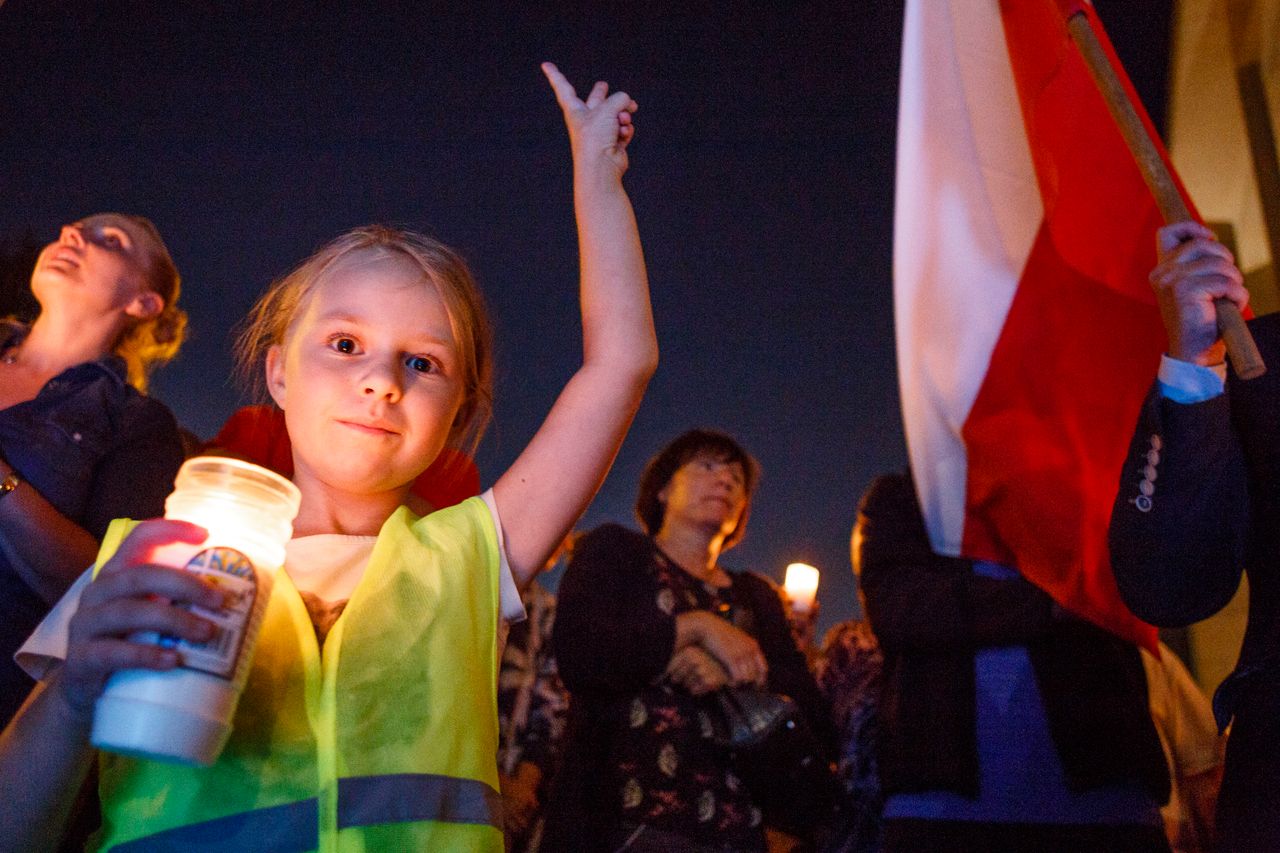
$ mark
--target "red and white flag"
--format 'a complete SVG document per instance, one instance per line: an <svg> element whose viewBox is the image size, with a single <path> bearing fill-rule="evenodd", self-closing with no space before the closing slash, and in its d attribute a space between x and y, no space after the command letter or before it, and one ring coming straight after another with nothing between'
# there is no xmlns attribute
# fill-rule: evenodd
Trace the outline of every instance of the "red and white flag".
<svg viewBox="0 0 1280 853"><path fill-rule="evenodd" d="M1089 4L1075 0L909 0L905 19L898 132L894 264L898 362L909 455L934 550L1013 566L1066 608L1125 638L1155 648L1155 630L1132 615L1118 596L1106 546L1109 512L1140 404L1156 372L1167 340L1147 277L1155 262L1154 233L1162 223L1157 207L1065 27L1068 12L1083 9L1120 70Z"/></svg>

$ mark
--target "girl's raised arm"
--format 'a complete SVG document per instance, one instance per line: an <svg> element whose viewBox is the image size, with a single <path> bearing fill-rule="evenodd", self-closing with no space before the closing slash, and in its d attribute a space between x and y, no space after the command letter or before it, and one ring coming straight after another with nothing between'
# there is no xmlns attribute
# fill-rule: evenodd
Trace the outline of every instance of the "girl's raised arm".
<svg viewBox="0 0 1280 853"><path fill-rule="evenodd" d="M517 580L522 586L532 579L593 498L614 459L657 364L658 352L642 250L632 207L620 180L628 165L626 147L634 132L631 117L637 105L625 92L609 93L607 83L597 81L584 102L555 66L548 62L542 66L565 116L573 155L574 199L579 239L584 362L567 384L531 443L493 487L503 525L507 555Z"/></svg>

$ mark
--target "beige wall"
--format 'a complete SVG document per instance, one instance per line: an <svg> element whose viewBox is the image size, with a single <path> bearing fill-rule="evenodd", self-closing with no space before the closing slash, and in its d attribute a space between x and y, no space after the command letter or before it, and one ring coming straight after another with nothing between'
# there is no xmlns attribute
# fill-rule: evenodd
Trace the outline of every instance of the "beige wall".
<svg viewBox="0 0 1280 853"><path fill-rule="evenodd" d="M1280 0L1182 0L1177 4L1170 78L1168 142L1172 159L1196 206L1207 221L1228 223L1234 232L1235 250L1251 291L1251 302L1258 315L1280 310L1280 304L1246 132L1245 118L1236 82L1236 61L1256 58L1260 64L1274 131L1280 104ZM1190 668L1201 686L1211 692L1233 668L1239 651L1247 613L1247 583L1226 608L1210 619L1190 627ZM1238 41L1233 45L1227 13L1229 5L1236 17Z"/></svg>
<svg viewBox="0 0 1280 853"><path fill-rule="evenodd" d="M1258 56L1272 116L1280 115L1280 4L1277 0L1182 0L1176 8L1170 82L1168 142L1173 161L1196 206L1207 221L1229 222L1234 228L1240 265L1249 276L1255 313L1264 314L1280 309L1280 292L1265 269L1271 262L1249 149L1244 115L1235 80L1235 66L1238 56ZM1241 20L1250 21L1241 44L1234 48L1227 13L1228 5L1240 10Z"/></svg>

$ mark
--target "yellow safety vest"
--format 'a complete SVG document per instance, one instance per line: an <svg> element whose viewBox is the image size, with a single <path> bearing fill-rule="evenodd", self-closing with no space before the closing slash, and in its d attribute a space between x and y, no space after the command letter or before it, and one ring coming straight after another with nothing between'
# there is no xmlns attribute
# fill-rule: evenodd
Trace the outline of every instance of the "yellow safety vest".
<svg viewBox="0 0 1280 853"><path fill-rule="evenodd" d="M475 498L420 519L403 506L384 523L362 579L320 650L306 608L284 571L277 578L229 743L213 768L195 768L101 753L102 848L118 851L495 851L503 851L496 760L498 737L496 702L499 552L490 514L482 500ZM104 543L99 565L116 549L133 522L115 522Z"/></svg>

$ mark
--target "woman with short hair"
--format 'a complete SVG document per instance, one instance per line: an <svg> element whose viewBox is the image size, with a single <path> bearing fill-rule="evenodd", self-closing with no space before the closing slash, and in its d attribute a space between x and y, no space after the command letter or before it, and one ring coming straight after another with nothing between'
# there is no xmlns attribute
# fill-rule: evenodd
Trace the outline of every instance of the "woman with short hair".
<svg viewBox="0 0 1280 853"><path fill-rule="evenodd" d="M608 524L580 539L560 587L554 646L563 679L572 693L569 754L550 809L548 842L567 843L565 832L586 849L645 851L760 851L765 849L765 805L738 774L728 750L714 741L715 691L732 686L753 686L794 697L815 729L830 731L825 705L791 637L776 588L758 574L728 572L720 563L721 554L742 539L758 477L758 465L735 440L719 431L694 430L681 435L650 462L642 476L635 510L645 534ZM809 827L786 826L793 833Z"/></svg>

